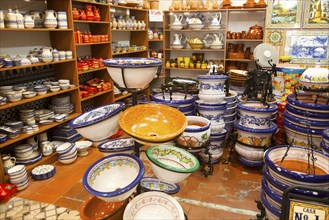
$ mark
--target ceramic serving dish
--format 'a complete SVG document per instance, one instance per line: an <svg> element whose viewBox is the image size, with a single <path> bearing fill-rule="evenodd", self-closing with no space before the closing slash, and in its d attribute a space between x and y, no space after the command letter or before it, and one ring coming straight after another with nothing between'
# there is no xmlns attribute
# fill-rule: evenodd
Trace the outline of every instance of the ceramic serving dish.
<svg viewBox="0 0 329 220"><path fill-rule="evenodd" d="M193 96L189 94L179 93L172 93L172 95L171 95L168 93L163 93L165 94L160 93L152 96L152 100L159 104L163 104L168 105L174 107L186 107L191 106L194 102L194 98Z"/></svg>
<svg viewBox="0 0 329 220"><path fill-rule="evenodd" d="M36 163L34 162L40 161L42 157L42 153L38 152L39 151L34 151L29 157L21 158L16 156L16 164L26 165Z"/></svg>
<svg viewBox="0 0 329 220"><path fill-rule="evenodd" d="M25 91L27 92L23 92L22 94L24 98L31 98L36 96L38 94L36 92L32 91Z"/></svg>
<svg viewBox="0 0 329 220"><path fill-rule="evenodd" d="M160 180L156 178L150 177L145 177L140 181L140 185L143 191L156 191L163 192L169 194L174 194L180 191L180 187L178 184L174 183L168 183Z"/></svg>
<svg viewBox="0 0 329 220"><path fill-rule="evenodd" d="M144 173L144 166L141 160L133 155L125 154L117 154L104 157L100 159L95 162L88 168L83 177L83 184L85 189L90 193L107 202L115 202L122 201L128 198L135 190L138 184L142 178Z"/></svg>
<svg viewBox="0 0 329 220"><path fill-rule="evenodd" d="M120 153L126 153L130 154L133 153L133 148L135 143L134 139L130 138L116 138L103 143L99 145L98 146L98 150L104 154L106 156L111 154Z"/></svg>
<svg viewBox="0 0 329 220"><path fill-rule="evenodd" d="M199 167L199 163L196 157L184 150L173 146L167 145L161 145L157 146L152 146L148 148L146 154L151 163L151 167L156 176L161 180L171 183L176 183L182 181L192 174L192 172L196 171Z"/></svg>
<svg viewBox="0 0 329 220"><path fill-rule="evenodd" d="M74 129L76 129L79 134L88 139L92 141L101 141L111 136L118 131L119 126L118 125L118 121L120 113L125 106L122 102L115 103L96 108L81 115L70 121L69 126Z"/></svg>
<svg viewBox="0 0 329 220"><path fill-rule="evenodd" d="M137 196L131 201L129 203L126 208L124 212L123 219L137 220L138 219L142 220L143 219L165 219L180 220L184 220L184 213L182 208L180 204L173 197L161 192L146 192Z"/></svg>
<svg viewBox="0 0 329 220"><path fill-rule="evenodd" d="M78 155L80 156L84 156L88 155L88 147L89 149L92 145L92 142L90 141L78 141L74 143L76 144L75 145L78 151Z"/></svg>
<svg viewBox="0 0 329 220"><path fill-rule="evenodd" d="M32 178L36 180L42 180L50 178L54 176L56 171L54 166L52 165L42 165L35 167L31 172Z"/></svg>
<svg viewBox="0 0 329 220"><path fill-rule="evenodd" d="M150 145L164 143L172 140L176 138L182 134L185 129L187 125L187 121L185 115L178 110L174 108L159 104L143 104L141 105L133 106L124 111L120 116L119 121L120 127L128 134L133 137L136 141L141 143Z"/></svg>

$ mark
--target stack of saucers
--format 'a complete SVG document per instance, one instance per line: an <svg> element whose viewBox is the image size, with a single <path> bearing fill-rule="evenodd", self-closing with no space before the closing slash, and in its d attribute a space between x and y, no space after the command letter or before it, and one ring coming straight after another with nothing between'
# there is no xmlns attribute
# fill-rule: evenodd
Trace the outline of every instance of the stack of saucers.
<svg viewBox="0 0 329 220"><path fill-rule="evenodd" d="M21 131L24 125L23 121L16 121L12 122L8 122L4 124L14 130L18 130Z"/></svg>
<svg viewBox="0 0 329 220"><path fill-rule="evenodd" d="M35 110L33 109L21 109L23 110L19 110L20 114L20 119L25 123L23 124L30 125L30 122L34 122L35 125Z"/></svg>
<svg viewBox="0 0 329 220"><path fill-rule="evenodd" d="M77 158L77 149L74 143L66 142L64 142L64 143L60 145L56 148L57 156L58 159L61 163L66 164L70 164L74 162Z"/></svg>
<svg viewBox="0 0 329 220"><path fill-rule="evenodd" d="M4 95L2 96L7 96L5 95L9 92L12 92L13 90L13 86L0 86L0 94Z"/></svg>
<svg viewBox="0 0 329 220"><path fill-rule="evenodd" d="M15 184L17 186L17 190L20 191L24 189L28 186L28 177L25 166L23 165L16 165L8 170L9 180L9 181L11 184Z"/></svg>
<svg viewBox="0 0 329 220"><path fill-rule="evenodd" d="M70 102L70 96L64 95L63 96L59 96L53 97L51 99L51 104L49 105L49 109L53 110L55 114L68 114L72 113L74 109L74 105Z"/></svg>
<svg viewBox="0 0 329 220"><path fill-rule="evenodd" d="M36 122L39 122L41 124L52 123L54 119L54 111L47 109L40 109L35 111L35 116Z"/></svg>
<svg viewBox="0 0 329 220"><path fill-rule="evenodd" d="M225 111L223 116L225 124L225 128L227 132L226 137L227 138L229 137L234 127L234 123L237 115L236 110L238 102L237 96L238 98L238 93L235 91L230 90L228 95L226 95L224 99L227 103L227 107Z"/></svg>
<svg viewBox="0 0 329 220"><path fill-rule="evenodd" d="M13 129L7 126L0 126L0 133L3 134L7 135L7 137L9 137L11 139L17 138L21 133L21 131L19 130Z"/></svg>

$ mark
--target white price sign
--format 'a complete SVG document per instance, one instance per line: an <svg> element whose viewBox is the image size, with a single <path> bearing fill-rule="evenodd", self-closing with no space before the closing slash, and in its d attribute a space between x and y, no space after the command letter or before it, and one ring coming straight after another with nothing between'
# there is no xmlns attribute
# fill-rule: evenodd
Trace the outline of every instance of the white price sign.
<svg viewBox="0 0 329 220"><path fill-rule="evenodd" d="M163 22L163 12L160 10L149 10L149 21L152 22Z"/></svg>

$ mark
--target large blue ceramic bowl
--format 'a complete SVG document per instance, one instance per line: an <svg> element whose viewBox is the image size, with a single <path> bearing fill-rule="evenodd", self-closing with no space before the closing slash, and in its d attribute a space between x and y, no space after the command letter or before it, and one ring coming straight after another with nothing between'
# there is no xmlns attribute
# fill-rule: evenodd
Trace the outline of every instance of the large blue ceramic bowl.
<svg viewBox="0 0 329 220"><path fill-rule="evenodd" d="M312 102L308 101L309 102L299 101L297 97L297 100L295 94L291 94L287 96L287 102L293 106L298 109L316 113L320 113L327 114L327 118L328 117L329 107L329 105L325 104L316 104Z"/></svg>
<svg viewBox="0 0 329 220"><path fill-rule="evenodd" d="M76 129L79 134L83 136L83 137L92 141L102 141L116 133L118 131L119 125L118 121L120 113L124 108L125 104L121 102L116 102L118 103L114 103L96 108L81 115L70 121L69 126L74 129Z"/></svg>
<svg viewBox="0 0 329 220"><path fill-rule="evenodd" d="M281 214L281 210L280 210L275 207L268 201L266 195L264 194L266 193L262 191L261 194L261 200L265 208L266 212L266 216L271 220L276 219L280 219Z"/></svg>
<svg viewBox="0 0 329 220"><path fill-rule="evenodd" d="M328 114L318 113L313 113L308 111L297 109L292 106L288 103L287 103L285 107L286 107L286 111L290 113L289 114L297 118L306 119L313 121L320 122L329 123L329 116Z"/></svg>
<svg viewBox="0 0 329 220"><path fill-rule="evenodd" d="M280 210L281 210L281 206L283 202L282 199L282 197L278 195L271 189L270 188L267 183L264 177L263 177L261 182L262 190L266 195L266 197L269 203L276 208Z"/></svg>
<svg viewBox="0 0 329 220"><path fill-rule="evenodd" d="M142 178L144 173L144 166L142 161L138 158L132 155L128 154L114 154L102 158L93 163L87 170L84 175L82 181L84 188L90 193L107 202L115 202L122 201L126 199L136 190L137 186Z"/></svg>
<svg viewBox="0 0 329 220"><path fill-rule="evenodd" d="M285 111L284 114L285 119L292 124L299 126L303 128L319 129L320 130L324 129L329 128L329 122L314 121L310 119L306 118L302 118L296 117L295 116L290 114L289 111Z"/></svg>

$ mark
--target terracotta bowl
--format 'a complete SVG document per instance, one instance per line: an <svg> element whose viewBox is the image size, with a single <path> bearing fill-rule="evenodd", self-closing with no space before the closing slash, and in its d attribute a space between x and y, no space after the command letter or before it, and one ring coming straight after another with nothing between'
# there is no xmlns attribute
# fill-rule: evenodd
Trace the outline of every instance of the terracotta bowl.
<svg viewBox="0 0 329 220"><path fill-rule="evenodd" d="M183 132L187 126L187 120L184 114L178 110L174 108L159 104L144 104L131 107L123 112L120 116L119 120L119 124L124 131L135 139L137 142L148 145L161 144L172 140L180 136Z"/></svg>
<svg viewBox="0 0 329 220"><path fill-rule="evenodd" d="M129 200L125 200L120 202L106 202L100 199L95 196L90 196L82 205L80 208L80 215L81 219L86 220L94 220L107 219L118 220L122 219L124 210Z"/></svg>

